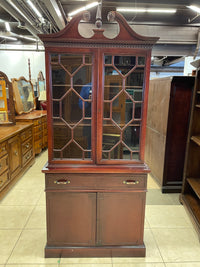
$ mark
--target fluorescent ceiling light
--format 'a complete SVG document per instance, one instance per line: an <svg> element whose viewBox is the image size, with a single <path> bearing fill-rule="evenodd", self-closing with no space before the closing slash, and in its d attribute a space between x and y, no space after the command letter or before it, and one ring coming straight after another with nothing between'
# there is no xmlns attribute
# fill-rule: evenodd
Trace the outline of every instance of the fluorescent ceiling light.
<svg viewBox="0 0 200 267"><path fill-rule="evenodd" d="M146 9L140 8L117 8L117 11L126 12L146 12Z"/></svg>
<svg viewBox="0 0 200 267"><path fill-rule="evenodd" d="M147 9L147 12L152 13L176 13L176 9Z"/></svg>
<svg viewBox="0 0 200 267"><path fill-rule="evenodd" d="M27 0L27 2L29 5L39 18L43 17L42 16L41 14L38 10L30 0Z"/></svg>
<svg viewBox="0 0 200 267"><path fill-rule="evenodd" d="M196 13L200 13L200 8L196 6L192 5L191 5L187 7L191 9L193 9L191 10L198 12Z"/></svg>
<svg viewBox="0 0 200 267"><path fill-rule="evenodd" d="M78 13L82 11L87 10L98 5L99 3L98 2L94 2L85 6L83 6L83 7L73 11L74 12L68 13L69 18L70 17L71 17Z"/></svg>
<svg viewBox="0 0 200 267"><path fill-rule="evenodd" d="M33 41L38 41L34 38L28 37L21 35L18 36L21 37L21 38Z"/></svg>
<svg viewBox="0 0 200 267"><path fill-rule="evenodd" d="M155 13L175 13L176 11L176 9L159 9L143 8L117 8L117 11L126 12L134 12L138 13L136 12L140 13L144 12Z"/></svg>
<svg viewBox="0 0 200 267"><path fill-rule="evenodd" d="M15 41L18 39L16 38L7 36L1 35L0 34L0 38L3 38Z"/></svg>
<svg viewBox="0 0 200 267"><path fill-rule="evenodd" d="M11 31L10 26L8 22L5 22L5 26L7 31L10 32Z"/></svg>

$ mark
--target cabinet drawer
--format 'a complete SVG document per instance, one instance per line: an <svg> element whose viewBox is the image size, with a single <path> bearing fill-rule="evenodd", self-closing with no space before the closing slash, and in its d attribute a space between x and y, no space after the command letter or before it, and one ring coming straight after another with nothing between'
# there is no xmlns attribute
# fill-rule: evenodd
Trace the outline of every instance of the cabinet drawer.
<svg viewBox="0 0 200 267"><path fill-rule="evenodd" d="M40 133L35 133L34 138L35 141L42 140L42 132L38 132Z"/></svg>
<svg viewBox="0 0 200 267"><path fill-rule="evenodd" d="M34 129L34 135L37 133L42 132L43 128L42 125L38 125L40 126L35 126Z"/></svg>
<svg viewBox="0 0 200 267"><path fill-rule="evenodd" d="M42 118L41 117L40 119L34 120L33 124L34 122L34 126L41 125L42 123Z"/></svg>
<svg viewBox="0 0 200 267"><path fill-rule="evenodd" d="M35 141L34 145L35 153L38 154L42 151L43 142L42 139L37 140L39 141Z"/></svg>
<svg viewBox="0 0 200 267"><path fill-rule="evenodd" d="M0 157L1 157L6 154L7 154L7 142L4 142L0 144Z"/></svg>
<svg viewBox="0 0 200 267"><path fill-rule="evenodd" d="M33 156L33 149L32 149L30 150L24 155L23 154L22 161L23 167Z"/></svg>
<svg viewBox="0 0 200 267"><path fill-rule="evenodd" d="M4 157L0 159L0 176L7 168L8 170L8 155L5 155Z"/></svg>
<svg viewBox="0 0 200 267"><path fill-rule="evenodd" d="M32 148L32 138L28 139L27 141L22 144L22 153L24 154L29 150Z"/></svg>
<svg viewBox="0 0 200 267"><path fill-rule="evenodd" d="M0 191L2 187L3 189L4 185L6 185L9 180L9 172L7 171L1 175L0 178Z"/></svg>
<svg viewBox="0 0 200 267"><path fill-rule="evenodd" d="M136 174L106 174L101 174L46 174L46 189L80 189L101 190L108 189L112 190L121 189L129 190L140 189L146 189L146 175Z"/></svg>
<svg viewBox="0 0 200 267"><path fill-rule="evenodd" d="M31 137L32 135L32 129L31 128L27 130L22 133L21 132L20 138L22 142Z"/></svg>
<svg viewBox="0 0 200 267"><path fill-rule="evenodd" d="M47 122L47 116L43 116L42 118L42 122L45 123Z"/></svg>

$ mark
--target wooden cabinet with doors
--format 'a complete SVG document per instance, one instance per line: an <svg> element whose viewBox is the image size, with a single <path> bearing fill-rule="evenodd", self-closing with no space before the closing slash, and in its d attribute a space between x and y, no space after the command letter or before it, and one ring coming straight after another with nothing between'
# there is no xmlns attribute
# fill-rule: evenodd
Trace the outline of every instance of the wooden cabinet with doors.
<svg viewBox="0 0 200 267"><path fill-rule="evenodd" d="M188 211L200 238L200 68L197 69L195 84L195 88L192 101L192 106L190 116L190 122L187 143L185 160L183 176L183 184L181 196L181 201L184 205Z"/></svg>
<svg viewBox="0 0 200 267"><path fill-rule="evenodd" d="M103 29L93 29L94 35L89 38L82 37L78 31L78 25L84 14L84 12L75 16L63 30L56 34L39 35L45 46L46 62L48 108L47 112L48 128L48 161L43 170L45 174L47 213L47 241L45 252L45 257L140 256L145 256L145 246L143 240L145 205L148 167L144 162L145 127L146 123L148 87L151 57L151 49L157 38L140 36L133 31L121 15L116 12L109 13L109 18L115 18L119 25L120 30L118 35L113 39L106 38L103 34Z"/></svg>

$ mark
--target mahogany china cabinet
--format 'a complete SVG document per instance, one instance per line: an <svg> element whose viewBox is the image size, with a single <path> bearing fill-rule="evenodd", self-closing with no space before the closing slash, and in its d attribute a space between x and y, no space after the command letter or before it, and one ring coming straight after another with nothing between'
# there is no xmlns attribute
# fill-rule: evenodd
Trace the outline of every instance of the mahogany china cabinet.
<svg viewBox="0 0 200 267"><path fill-rule="evenodd" d="M119 27L119 34L113 40L105 37L103 29L97 28L93 30L93 35L85 39L79 32L78 26L85 13L77 14L64 29L57 33L46 35L39 35L45 46L46 61L48 140L48 162L43 170L46 179L47 243L45 249L45 257L78 257L145 256L145 246L143 240L146 191L147 189L147 174L150 170L144 162L145 132L149 78L151 55L151 50L158 38L141 36L134 32L122 16L116 12L110 12L108 18L115 19Z"/></svg>

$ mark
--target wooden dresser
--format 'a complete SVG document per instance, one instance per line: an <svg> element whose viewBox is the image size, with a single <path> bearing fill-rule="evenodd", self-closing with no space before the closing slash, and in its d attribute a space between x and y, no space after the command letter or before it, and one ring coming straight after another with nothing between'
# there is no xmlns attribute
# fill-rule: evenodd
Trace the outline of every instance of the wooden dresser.
<svg viewBox="0 0 200 267"><path fill-rule="evenodd" d="M0 198L2 198L9 189L22 175L34 162L33 136L33 129L32 124L23 124L17 123L16 125L12 126L5 127L1 127L0 134Z"/></svg>
<svg viewBox="0 0 200 267"><path fill-rule="evenodd" d="M47 147L47 118L46 111L44 110L35 110L29 113L16 116L16 121L21 122L33 123L33 130L34 148L34 152L35 154L39 154L42 150L43 149Z"/></svg>

